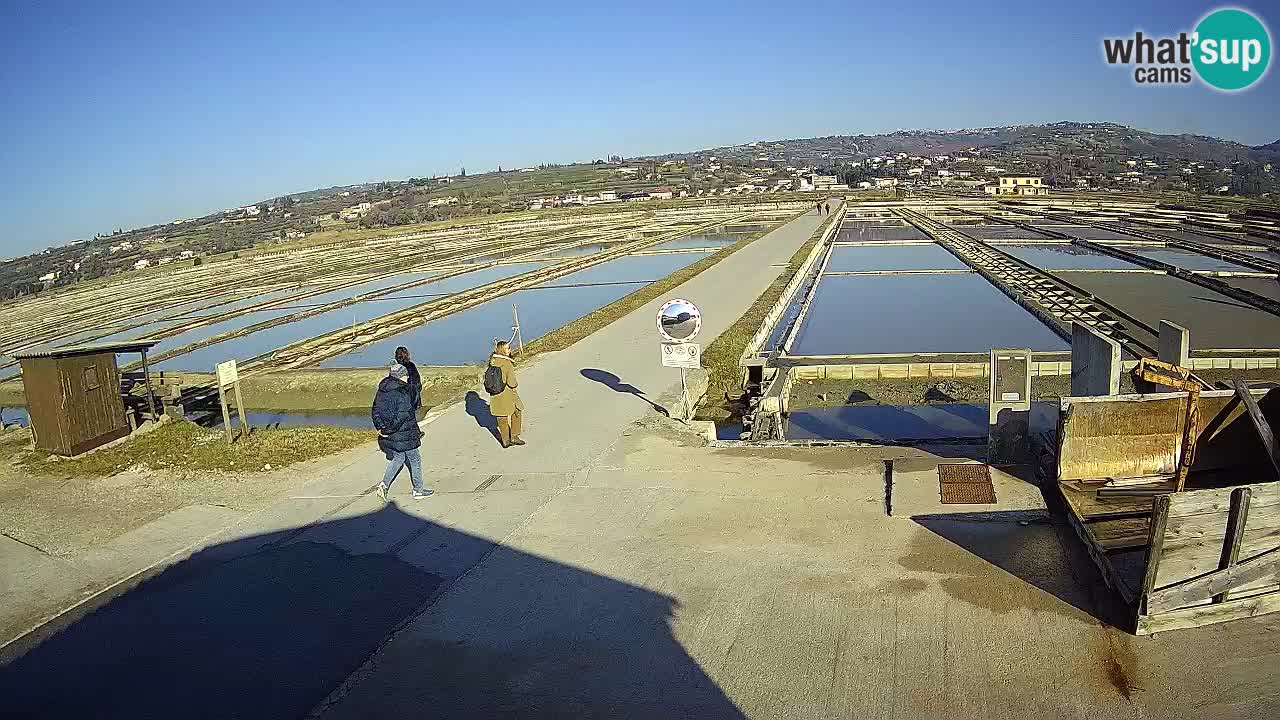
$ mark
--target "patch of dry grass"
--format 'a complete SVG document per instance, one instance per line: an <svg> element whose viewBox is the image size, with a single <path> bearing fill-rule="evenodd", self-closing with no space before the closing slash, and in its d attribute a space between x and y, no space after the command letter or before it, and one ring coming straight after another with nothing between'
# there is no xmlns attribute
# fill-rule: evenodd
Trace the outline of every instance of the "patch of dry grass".
<svg viewBox="0 0 1280 720"><path fill-rule="evenodd" d="M55 458L47 453L10 440L0 445L0 451L7 455L11 463L32 474L67 477L104 477L135 467L180 473L217 471L243 473L276 469L338 452L375 439L374 431L335 427L292 427L273 429L260 429L227 445L221 430L210 430L186 421L168 422L117 446L71 458ZM26 433L12 433L25 439Z"/></svg>

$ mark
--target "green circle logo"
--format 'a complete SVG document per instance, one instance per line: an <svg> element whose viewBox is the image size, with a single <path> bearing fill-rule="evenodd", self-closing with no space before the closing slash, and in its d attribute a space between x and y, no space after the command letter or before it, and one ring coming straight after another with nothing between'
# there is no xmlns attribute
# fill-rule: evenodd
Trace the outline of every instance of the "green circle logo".
<svg viewBox="0 0 1280 720"><path fill-rule="evenodd" d="M1201 79L1214 88L1227 91L1241 90L1257 82L1266 73L1271 55L1271 41L1267 29L1257 17L1244 10L1229 8L1214 11L1203 18L1196 27L1192 61Z"/></svg>

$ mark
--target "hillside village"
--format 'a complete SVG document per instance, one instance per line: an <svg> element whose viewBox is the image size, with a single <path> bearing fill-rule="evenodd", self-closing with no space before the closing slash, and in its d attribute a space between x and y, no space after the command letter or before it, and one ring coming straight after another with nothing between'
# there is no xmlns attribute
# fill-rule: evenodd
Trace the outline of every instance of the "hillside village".
<svg viewBox="0 0 1280 720"><path fill-rule="evenodd" d="M1200 195L1234 195L1274 203L1280 196L1280 142L1254 147L1203 136L1160 135L1111 123L1057 123L950 131L905 131L873 136L843 136L750 143L700 151L629 159L616 155L589 163L506 169L469 175L463 167L457 175L371 183L311 191L127 231L123 229L0 263L0 299L8 299L113 274L181 263L193 264L276 243L334 237L346 231L404 227L483 214L628 202L689 201L716 196L877 191L908 193L943 187L995 194L1036 194L1078 191L1135 191Z"/></svg>

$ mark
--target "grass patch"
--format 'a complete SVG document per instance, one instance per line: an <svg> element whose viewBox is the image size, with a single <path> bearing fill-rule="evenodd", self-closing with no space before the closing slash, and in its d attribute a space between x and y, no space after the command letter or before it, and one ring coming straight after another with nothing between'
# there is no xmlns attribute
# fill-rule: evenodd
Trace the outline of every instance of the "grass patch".
<svg viewBox="0 0 1280 720"><path fill-rule="evenodd" d="M783 221L770 226L764 230L745 237L669 275L555 330L526 345L520 358L529 358L544 352L563 350L626 315L674 289L787 222Z"/></svg>
<svg viewBox="0 0 1280 720"><path fill-rule="evenodd" d="M29 449L25 442L5 441L0 448L10 462L34 474L68 477L105 477L136 466L182 473L216 471L243 473L272 470L338 452L375 440L374 431L332 427L295 427L258 430L228 446L221 431L210 430L186 421L176 421L164 424L123 444L72 458L55 458L42 451ZM30 437L25 433L11 433L25 440Z"/></svg>
<svg viewBox="0 0 1280 720"><path fill-rule="evenodd" d="M734 420L731 413L719 399L726 395L737 395L741 389L742 370L739 364L742 354L762 323L806 258L833 221L833 215L819 225L806 243L794 253L786 268L741 317L703 351L702 363L708 374L707 400L699 408L695 417L700 420L723 422Z"/></svg>

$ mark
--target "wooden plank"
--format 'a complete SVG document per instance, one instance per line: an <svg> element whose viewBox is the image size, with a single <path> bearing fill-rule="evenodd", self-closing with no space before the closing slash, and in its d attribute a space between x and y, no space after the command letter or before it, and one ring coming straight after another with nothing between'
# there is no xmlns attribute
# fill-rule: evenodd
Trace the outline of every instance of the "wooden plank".
<svg viewBox="0 0 1280 720"><path fill-rule="evenodd" d="M1147 598L1147 610L1150 615L1205 602L1211 597L1259 580L1270 579L1274 585L1280 578L1280 546L1224 569L1219 570L1166 587L1155 589Z"/></svg>
<svg viewBox="0 0 1280 720"><path fill-rule="evenodd" d="M1153 513L1149 533L1149 542L1146 555L1145 573L1139 597L1144 615L1147 601L1155 587L1159 565L1170 508L1170 495L1162 495L1154 499L1153 506Z"/></svg>
<svg viewBox="0 0 1280 720"><path fill-rule="evenodd" d="M1152 497L1132 497L1098 498L1095 491L1102 486L1102 481L1087 482L1081 481L1068 481L1060 484L1061 493L1074 512L1083 519L1092 522L1101 519L1112 519L1122 517L1143 517L1150 516Z"/></svg>
<svg viewBox="0 0 1280 720"><path fill-rule="evenodd" d="M1179 517L1204 513L1224 513L1229 510L1231 502L1231 494L1236 487L1250 487L1252 496L1251 507L1255 508L1280 504L1280 483L1264 482L1224 488L1187 491L1172 496L1171 505L1171 513Z"/></svg>
<svg viewBox="0 0 1280 720"><path fill-rule="evenodd" d="M1087 529L1101 548L1108 552L1115 550L1146 546L1149 541L1150 518L1122 518L1088 523Z"/></svg>
<svg viewBox="0 0 1280 720"><path fill-rule="evenodd" d="M1238 561L1246 523L1248 517L1251 494L1250 488L1237 488L1232 494L1232 505L1229 514L1219 567L1221 569L1227 569L1233 567ZM1225 591L1214 596L1212 601L1217 604L1229 599L1230 591Z"/></svg>
<svg viewBox="0 0 1280 720"><path fill-rule="evenodd" d="M1240 488L1226 488L1183 492L1171 496L1170 517L1165 528L1163 548L1159 562L1157 586L1164 587L1219 569L1231 505L1232 493ZM1250 490L1250 506L1241 537L1239 557L1251 557L1280 545L1280 483L1261 483L1241 487ZM1268 581L1259 581L1254 589L1270 585Z"/></svg>
<svg viewBox="0 0 1280 720"><path fill-rule="evenodd" d="M1239 378L1233 378L1232 384L1236 392L1236 396L1244 407L1257 432L1266 453L1276 473L1276 477L1280 479L1280 454L1271 427L1253 398L1247 385Z"/></svg>
<svg viewBox="0 0 1280 720"><path fill-rule="evenodd" d="M1123 577L1109 561L1104 550L1094 539L1085 523L1073 512L1068 518L1073 529L1083 544L1087 553L1098 568L1107 586L1118 592L1126 603L1131 605L1134 601L1134 593Z"/></svg>
<svg viewBox="0 0 1280 720"><path fill-rule="evenodd" d="M1145 614L1139 616L1136 631L1137 635L1145 635L1172 630L1189 628L1251 617L1280 611L1280 592L1273 592L1232 600L1218 604L1210 604L1180 609L1152 615Z"/></svg>

